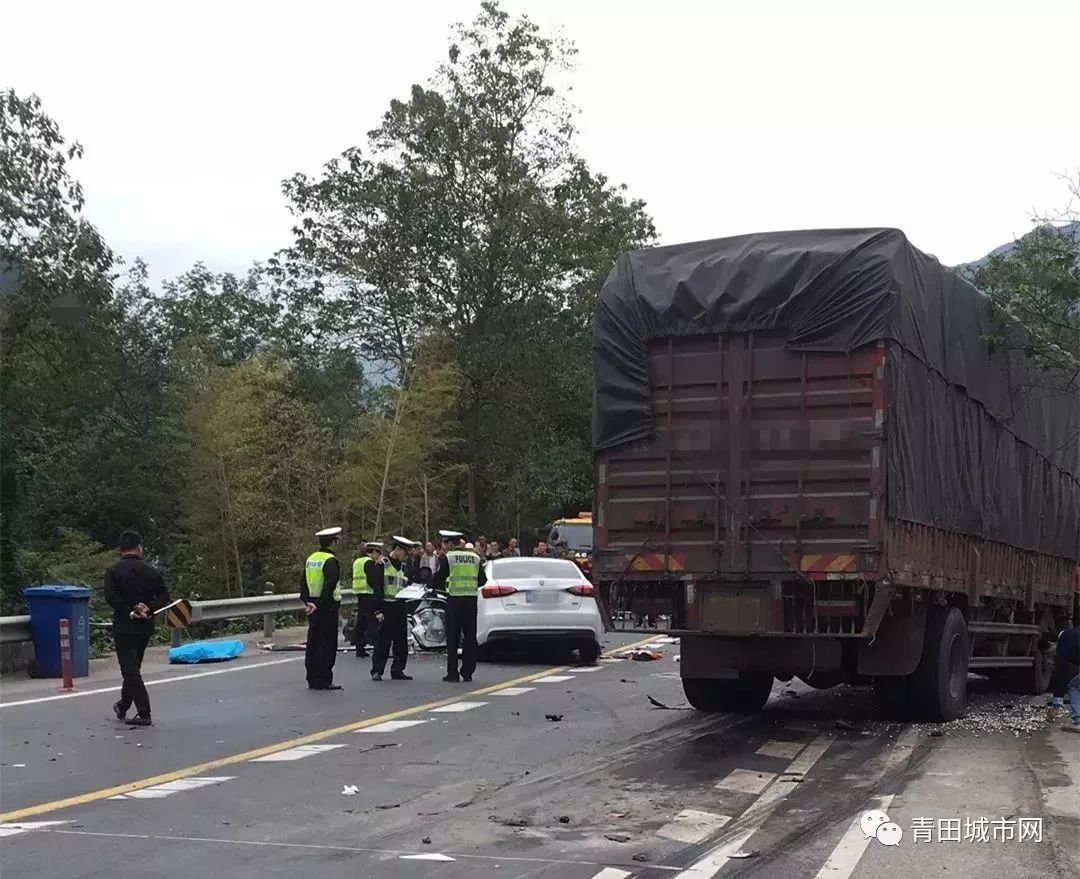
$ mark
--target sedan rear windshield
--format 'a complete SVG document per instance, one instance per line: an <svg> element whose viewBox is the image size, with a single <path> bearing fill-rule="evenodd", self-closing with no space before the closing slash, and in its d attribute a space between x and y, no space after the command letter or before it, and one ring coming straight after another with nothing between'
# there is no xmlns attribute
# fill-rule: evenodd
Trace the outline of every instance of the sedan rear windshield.
<svg viewBox="0 0 1080 879"><path fill-rule="evenodd" d="M582 575L578 567L571 561L559 559L525 558L498 560L493 562L493 576L498 578L515 579L543 578L580 579Z"/></svg>

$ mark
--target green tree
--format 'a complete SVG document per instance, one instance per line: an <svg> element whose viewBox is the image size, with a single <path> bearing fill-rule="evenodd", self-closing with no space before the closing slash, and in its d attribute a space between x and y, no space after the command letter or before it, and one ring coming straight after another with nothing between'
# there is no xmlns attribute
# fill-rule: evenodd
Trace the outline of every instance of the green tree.
<svg viewBox="0 0 1080 879"><path fill-rule="evenodd" d="M24 98L9 90L0 92L0 333L3 339L0 386L3 428L0 434L0 575L3 579L3 605L9 609L18 606L17 588L25 578L19 562L22 550L59 538L61 525L84 531L96 540L110 541L143 512L141 499L115 491L123 476L150 460L143 409L133 397L139 388L132 371L148 364L142 360L130 361L131 347L145 339L127 338L127 316L114 300L115 258L92 225L83 217L83 191L68 166L83 153L80 145L66 142L35 96Z"/></svg>
<svg viewBox="0 0 1080 879"><path fill-rule="evenodd" d="M261 589L266 580L290 586L316 526L330 515L335 474L327 460L322 425L313 410L295 393L289 364L272 355L257 355L236 366L205 365L201 352L193 350L172 391L179 418L175 438L178 495L181 518L173 569L178 594L239 595Z"/></svg>
<svg viewBox="0 0 1080 879"><path fill-rule="evenodd" d="M433 330L445 335L461 380L456 415L461 423L464 509L467 522L509 527L508 505L492 496L517 479L518 498L541 486L519 484L539 474L523 465L541 435L548 454L559 454L559 468L572 468L575 483L587 472L590 368L586 330L593 298L618 253L650 243L656 235L643 204L590 168L576 152L574 109L555 88L556 79L571 68L576 49L564 39L546 36L526 16L514 20L495 3L486 2L473 24L457 26L447 59L427 86L414 85L408 100L394 100L363 150L354 147L328 163L318 179L298 174L283 184L296 218L294 246L271 264L294 313L318 312L316 323L367 358L392 367L397 383L406 386L411 354ZM570 330L569 340L553 330Z"/></svg>
<svg viewBox="0 0 1080 879"><path fill-rule="evenodd" d="M1066 180L1072 199L1063 211L1036 217L1034 228L1004 253L994 254L970 273L974 283L988 294L1001 313L1019 321L1025 330L1022 334L1004 320L992 340L996 345L1021 347L1033 362L1049 374L1047 381L1065 388L1072 386L1080 372L1080 215L1073 205L1080 203L1080 178L1079 174L1074 180Z"/></svg>
<svg viewBox="0 0 1080 879"><path fill-rule="evenodd" d="M448 459L460 440L455 412L459 383L456 366L445 361L438 345L428 344L412 361L412 371L404 387L383 386L381 405L354 422L354 435L343 461L338 493L344 502L343 521L348 523L348 536L361 540L386 537L393 533L429 536L434 522L449 516L457 480L457 467Z"/></svg>

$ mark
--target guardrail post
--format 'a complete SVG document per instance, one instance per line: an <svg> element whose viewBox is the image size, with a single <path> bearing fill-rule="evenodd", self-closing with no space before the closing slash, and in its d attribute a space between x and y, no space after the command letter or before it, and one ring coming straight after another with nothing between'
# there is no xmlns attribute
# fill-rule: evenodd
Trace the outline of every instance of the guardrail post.
<svg viewBox="0 0 1080 879"><path fill-rule="evenodd" d="M273 637L275 621L275 615L272 613L265 613L263 616L263 636L268 639ZM268 596L274 594L272 590L263 592L263 594ZM273 585L268 583L268 586Z"/></svg>

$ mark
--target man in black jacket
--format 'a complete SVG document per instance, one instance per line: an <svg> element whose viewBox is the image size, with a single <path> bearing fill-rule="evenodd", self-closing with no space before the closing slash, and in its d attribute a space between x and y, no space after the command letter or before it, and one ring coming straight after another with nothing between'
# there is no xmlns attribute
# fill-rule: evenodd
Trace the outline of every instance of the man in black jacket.
<svg viewBox="0 0 1080 879"><path fill-rule="evenodd" d="M116 655L123 679L120 700L114 704L113 710L118 720L126 721L133 726L152 726L149 696L141 675L141 666L146 648L154 632L155 622L153 612L170 604L170 597L160 574L145 561L141 536L135 531L124 531L119 538L120 560L106 571L104 581L105 599L114 611L113 632ZM126 716L133 703L138 714L129 720Z"/></svg>

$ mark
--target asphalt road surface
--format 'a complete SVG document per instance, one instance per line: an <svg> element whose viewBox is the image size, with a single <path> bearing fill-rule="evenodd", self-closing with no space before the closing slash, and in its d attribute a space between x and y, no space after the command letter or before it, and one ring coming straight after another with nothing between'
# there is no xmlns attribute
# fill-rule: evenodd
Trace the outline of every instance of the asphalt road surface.
<svg viewBox="0 0 1080 879"><path fill-rule="evenodd" d="M104 673L78 683L78 695L56 698L55 682L7 683L0 694L0 865L5 876L60 877L349 877L467 879L644 879L977 877L981 879L1073 879L1080 874L1080 737L1061 731L1030 698L976 692L970 720L937 729L876 721L864 689L810 690L797 683L777 685L768 709L755 716L705 715L686 709L678 677L678 643L661 643L659 661L618 660L612 654L641 635L611 637L602 663L590 668L553 668L528 661L480 665L474 684L444 685L442 656L412 656L413 682L370 682L367 664L341 653L337 673L343 693L306 690L301 655L256 654L222 666L155 669L150 677L156 727L134 731L108 718L117 680ZM881 809L896 826L867 837L861 818Z"/></svg>

